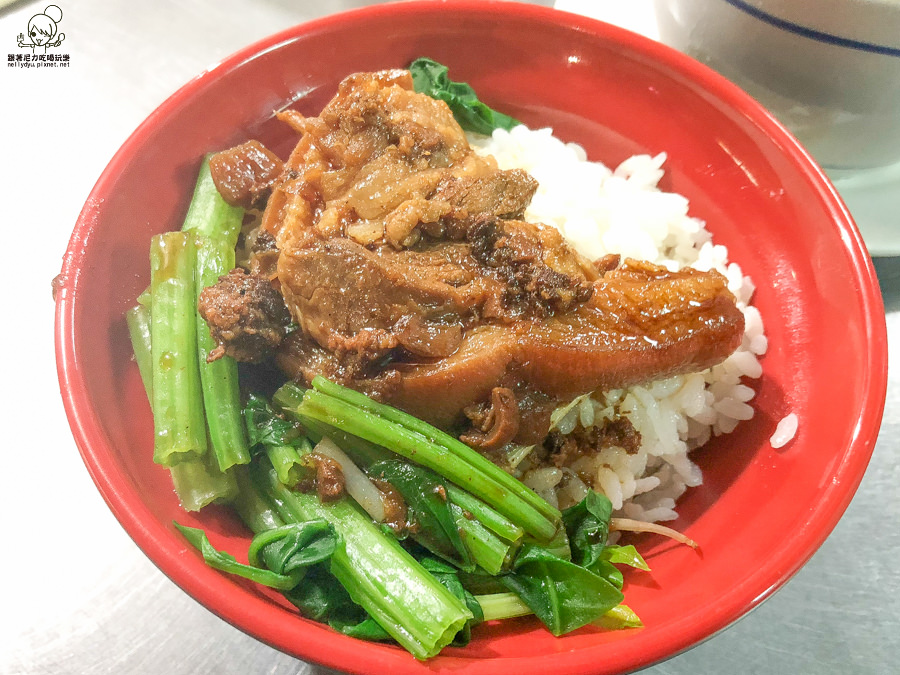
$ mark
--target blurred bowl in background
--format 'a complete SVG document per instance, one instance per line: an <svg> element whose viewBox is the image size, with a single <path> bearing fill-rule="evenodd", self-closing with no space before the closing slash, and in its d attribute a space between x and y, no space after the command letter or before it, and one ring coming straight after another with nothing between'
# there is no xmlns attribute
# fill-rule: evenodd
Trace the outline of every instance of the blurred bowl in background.
<svg viewBox="0 0 900 675"><path fill-rule="evenodd" d="M894 0L684 0L655 0L660 40L716 69L751 94L791 130L833 178L900 162L900 2Z"/></svg>

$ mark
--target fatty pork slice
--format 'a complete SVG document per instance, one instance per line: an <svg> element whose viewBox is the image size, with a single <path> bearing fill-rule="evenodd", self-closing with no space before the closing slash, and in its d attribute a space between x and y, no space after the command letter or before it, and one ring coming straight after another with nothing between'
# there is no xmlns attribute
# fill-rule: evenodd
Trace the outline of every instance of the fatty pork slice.
<svg viewBox="0 0 900 675"><path fill-rule="evenodd" d="M524 320L505 325L482 325L468 332L454 355L429 364L394 364L399 373L398 384L388 395L391 403L446 429L462 420L462 410L473 401L487 401L495 385L510 373L540 392L562 400L590 391L618 388L683 373L700 371L722 361L740 345L745 322L721 274L687 269L676 272L645 262L629 260L594 283L593 297L575 310L542 320Z"/></svg>
<svg viewBox="0 0 900 675"><path fill-rule="evenodd" d="M349 239L336 238L328 240L315 240L308 245L281 252L279 271L282 293L303 331L324 348L342 358L350 354L363 361L377 361L401 344L418 356L433 357L447 356L455 351L462 334L462 321L490 295L501 284L479 274L465 244L445 244L421 251L370 250Z"/></svg>
<svg viewBox="0 0 900 675"><path fill-rule="evenodd" d="M555 229L517 221L479 220L466 232L466 241L424 241L414 248L398 250L385 246L372 250L346 238L320 239L311 235L304 245L282 251L277 268L285 300L302 329L323 347L342 356L352 352L365 361L381 360L399 345L413 357L442 358L455 352L465 330L488 321L507 323L526 317L543 317L567 310L591 297L592 289L588 276L594 270L565 243ZM392 356L403 358L403 352Z"/></svg>

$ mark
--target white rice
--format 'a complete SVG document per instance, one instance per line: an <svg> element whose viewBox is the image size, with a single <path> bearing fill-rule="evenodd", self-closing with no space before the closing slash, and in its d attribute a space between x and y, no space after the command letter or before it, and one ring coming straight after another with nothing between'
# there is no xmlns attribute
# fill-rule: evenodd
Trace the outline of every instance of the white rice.
<svg viewBox="0 0 900 675"><path fill-rule="evenodd" d="M776 427L775 431L770 439L771 448L778 449L785 446L789 441L793 439L798 429L798 416L794 413L790 413L780 420Z"/></svg>
<svg viewBox="0 0 900 675"><path fill-rule="evenodd" d="M736 263L729 263L726 247L714 244L703 222L688 215L688 200L683 196L658 190L665 154L632 156L613 170L599 163L587 161L583 148L557 140L550 129L531 130L521 125L510 131L496 130L491 138L470 138L477 151L495 156L501 169L522 168L534 176L540 185L525 215L526 220L554 225L576 249L591 260L610 253L655 262L673 271L689 266L705 271L714 269L723 274L745 317L745 333L742 346L722 363L704 372L672 377L623 390L593 393L558 409L551 422L564 435L580 426L586 428L623 413L642 436L641 448L633 455L618 447L605 448L593 457L579 457L569 467L531 468L527 456L518 467L525 483L562 508L581 499L589 488L579 476L589 476L594 488L610 498L616 515L651 522L677 519L676 501L687 488L702 484L701 471L688 454L714 436L732 432L740 422L752 418L754 390L742 383L743 378L759 378L762 371L758 358L768 349L760 312L750 304L754 286Z"/></svg>

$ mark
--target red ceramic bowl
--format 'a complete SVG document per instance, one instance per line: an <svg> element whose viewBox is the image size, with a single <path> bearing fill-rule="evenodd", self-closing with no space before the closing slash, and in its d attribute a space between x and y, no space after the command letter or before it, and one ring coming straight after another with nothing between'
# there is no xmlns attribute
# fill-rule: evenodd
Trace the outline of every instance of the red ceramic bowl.
<svg viewBox="0 0 900 675"><path fill-rule="evenodd" d="M348 671L406 673L612 673L639 668L682 651L735 621L782 585L809 559L841 517L862 477L878 432L886 388L886 332L878 285L860 235L832 186L797 143L747 95L699 64L663 46L611 26L543 8L505 2L407 2L359 10L295 27L248 48L184 86L147 119L117 153L96 185L76 225L64 263L57 301L56 345L61 389L74 435L92 477L117 518L146 554L179 586L225 620L268 643L298 657ZM224 509L210 508L197 517L181 513L166 472L152 463L152 420L130 352L123 314L148 282L148 243L152 234L179 227L202 154L256 136L285 153L293 135L272 120L272 111L294 102L303 113L316 114L344 76L354 71L401 67L422 54L449 64L453 78L469 81L487 102L533 125L552 125L560 137L583 144L592 158L614 165L635 152L669 153L664 188L689 196L692 210L758 285L755 301L765 320L770 344L756 398L757 417L697 454L706 482L683 497L675 526L703 544L700 553L650 537L639 541L654 571L627 576L626 599L646 623L643 629L609 632L584 629L557 640L530 618L477 628L472 644L421 664L397 647L355 641L301 617L273 595L207 568L172 528L172 519L209 530L213 543L236 552L246 549L247 531ZM774 451L767 442L777 420L792 410L800 417L800 433L786 449Z"/></svg>

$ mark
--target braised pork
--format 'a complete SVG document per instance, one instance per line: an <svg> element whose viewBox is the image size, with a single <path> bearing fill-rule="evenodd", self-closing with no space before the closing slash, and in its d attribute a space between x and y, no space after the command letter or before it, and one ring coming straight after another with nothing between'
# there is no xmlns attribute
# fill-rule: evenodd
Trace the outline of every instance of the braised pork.
<svg viewBox="0 0 900 675"><path fill-rule="evenodd" d="M213 154L208 161L212 177L218 191L229 204L247 209L263 206L269 195L272 186L281 175L283 168L283 163L277 155L257 141L252 140L238 146Z"/></svg>
<svg viewBox="0 0 900 675"><path fill-rule="evenodd" d="M212 338L217 342L217 347L208 355L208 360L213 361L226 354L239 361L258 362L272 355L284 337L292 318L282 297L267 278L259 275L249 274L239 267L220 278L218 283L203 290L200 295L198 305L199 312L209 326Z"/></svg>
<svg viewBox="0 0 900 675"><path fill-rule="evenodd" d="M278 362L291 376L308 381L317 373L379 397L444 428L469 424L468 441L488 451L510 441L538 443L546 434L546 421L555 403L596 389L615 388L708 367L726 358L741 342L744 320L721 275L687 269L675 273L653 264L611 256L591 262L570 247L555 228L520 220L538 185L525 171L499 171L493 158L476 155L445 104L414 92L408 71L355 74L341 83L338 93L317 118L289 111L279 116L302 135L270 193L258 236L269 243L255 268L268 270L298 328L278 349Z"/></svg>
<svg viewBox="0 0 900 675"><path fill-rule="evenodd" d="M391 399L396 405L445 427L459 421L461 412L471 401L485 401L496 384L512 372L540 391L563 401L596 389L619 388L677 374L699 371L722 361L741 344L744 320L721 275L686 269L675 273L648 263L629 260L594 283L593 296L574 310L540 320L522 320L509 324L485 324L469 331L454 356L429 364L393 364L403 376Z"/></svg>

